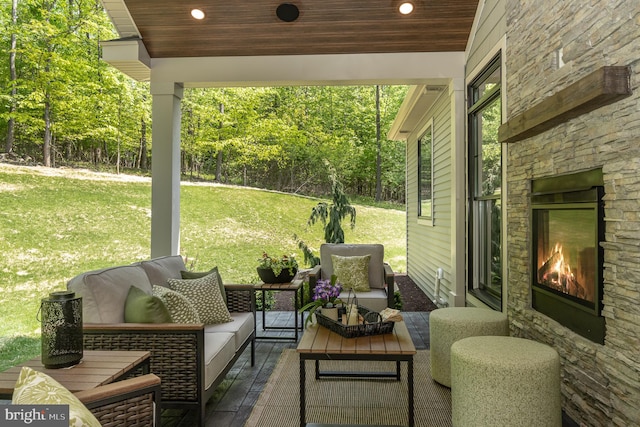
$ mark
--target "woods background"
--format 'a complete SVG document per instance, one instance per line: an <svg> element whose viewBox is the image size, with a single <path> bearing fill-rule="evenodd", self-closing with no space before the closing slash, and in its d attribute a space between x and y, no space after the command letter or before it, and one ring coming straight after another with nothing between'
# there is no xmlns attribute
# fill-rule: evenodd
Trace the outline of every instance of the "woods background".
<svg viewBox="0 0 640 427"><path fill-rule="evenodd" d="M348 195L401 203L405 201L405 143L386 140L385 136L406 93L405 86L368 86L186 89L182 104L182 168L184 177L312 195L328 194L331 189L330 173L334 169ZM149 173L153 156L151 101L148 84L134 81L100 60L100 42L118 37L98 0L11 0L2 3L0 14L0 133L4 138L2 160L42 164L46 166L84 166Z"/></svg>

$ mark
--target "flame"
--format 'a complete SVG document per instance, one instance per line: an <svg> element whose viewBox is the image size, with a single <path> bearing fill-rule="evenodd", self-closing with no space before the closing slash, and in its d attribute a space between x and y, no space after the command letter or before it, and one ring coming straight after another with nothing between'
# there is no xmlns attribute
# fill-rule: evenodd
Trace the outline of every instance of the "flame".
<svg viewBox="0 0 640 427"><path fill-rule="evenodd" d="M552 253L552 255L557 253L559 257L553 268L553 269L557 274L557 280L560 285L563 286L574 281L575 277L569 264L565 262L564 254L563 253L561 244L556 244Z"/></svg>
<svg viewBox="0 0 640 427"><path fill-rule="evenodd" d="M571 266L565 258L562 245L558 243L556 243L549 257L547 262L552 261L552 263L542 277L542 284L543 284L563 293L573 295L577 295L580 291L575 275Z"/></svg>
<svg viewBox="0 0 640 427"><path fill-rule="evenodd" d="M572 268L564 254L563 247L560 243L556 243L546 260L538 268L538 283L565 294L573 296L593 302L593 292L589 292L585 289L585 285L590 285L593 281L586 280L585 276L580 274L579 269Z"/></svg>

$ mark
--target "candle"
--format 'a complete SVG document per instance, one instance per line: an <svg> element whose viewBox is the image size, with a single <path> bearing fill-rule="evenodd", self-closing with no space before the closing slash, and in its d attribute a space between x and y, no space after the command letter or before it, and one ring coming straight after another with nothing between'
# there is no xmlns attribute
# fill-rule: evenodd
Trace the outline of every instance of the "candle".
<svg viewBox="0 0 640 427"><path fill-rule="evenodd" d="M359 323L358 320L358 313L357 306L353 304L351 304L348 309L348 325L356 325Z"/></svg>

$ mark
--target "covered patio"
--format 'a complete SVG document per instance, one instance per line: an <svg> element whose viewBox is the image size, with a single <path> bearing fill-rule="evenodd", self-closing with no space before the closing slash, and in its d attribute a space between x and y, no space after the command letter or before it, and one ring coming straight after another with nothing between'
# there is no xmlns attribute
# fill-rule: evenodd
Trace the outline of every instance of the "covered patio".
<svg viewBox="0 0 640 427"><path fill-rule="evenodd" d="M152 257L180 254L180 101L185 87L412 84L391 133L393 138L407 141L407 198L407 225L407 271L427 294L452 306L489 307L508 315L510 335L548 344L561 354L562 411L581 425L635 425L640 423L640 366L637 360L639 331L638 209L638 64L635 43L640 35L640 11L633 2L615 1L606 3L556 0L542 3L492 0L413 1L414 13L405 16L398 12L399 2L378 0L349 2L337 0L311 4L300 1L286 3L298 13L278 17L279 2L262 0L239 5L217 0L205 4L144 0L102 0L121 38L103 42L103 59L135 79L150 82L153 105ZM584 331L575 333L576 316L551 316L536 307L532 290L539 266L534 266L532 205L537 187L549 177L579 176L587 170L599 170L602 191L601 238L588 246L600 262L597 300L590 301L600 329L595 339ZM473 202L470 159L476 155L471 148L473 111L482 111L490 97L503 124L495 141L501 170L496 174L499 190L491 197L501 216L487 228L500 228L495 257L484 261L496 263L498 300L488 305L474 295L476 278L473 254L482 251L468 243L475 238L470 207ZM249 417L241 402L253 402L281 352L292 344L260 343L260 358L265 362L257 377L249 379L239 363L228 389L235 398L213 397L207 422L237 426ZM432 216L419 214L419 143L428 128L433 136L434 195ZM612 66L620 67L624 91L612 96L598 74ZM409 314L415 343L428 349L427 316ZM168 425L188 425L181 419L165 415ZM196 22L189 13L198 7L205 18Z"/></svg>
<svg viewBox="0 0 640 427"><path fill-rule="evenodd" d="M412 15L404 16L397 9L401 2L375 1L356 2L334 1L312 3L292 2L300 11L300 18L290 23L278 18L276 11L280 1L260 1L241 5L216 0L208 4L140 1L102 1L120 35L121 39L103 42L103 59L135 79L150 82L153 100L152 231L151 256L175 255L180 252L179 219L180 189L180 103L183 88L194 87L275 86L296 85L363 85L386 84L422 85L425 89L413 101L415 107L427 110L441 93L426 88L455 86L459 118L463 121L464 58L478 4L477 0L449 2L427 7L419 3ZM256 367L250 368L248 354L243 355L207 406L206 425L231 426L244 425L283 350L297 347L295 342L258 341L256 348ZM414 312L405 316L417 349L428 349L428 312ZM190 426L195 422L193 414L168 410L163 413L163 426ZM206 16L202 21L195 21L190 14L193 8L200 8ZM275 317L280 321L290 313L272 312L267 319ZM415 117L404 125L408 128L420 117ZM462 144L464 139L461 133L458 143Z"/></svg>

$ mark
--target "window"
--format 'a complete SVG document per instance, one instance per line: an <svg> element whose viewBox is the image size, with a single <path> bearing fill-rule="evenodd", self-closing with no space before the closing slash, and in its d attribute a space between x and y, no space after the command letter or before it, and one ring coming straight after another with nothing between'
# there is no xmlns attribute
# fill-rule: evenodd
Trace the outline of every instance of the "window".
<svg viewBox="0 0 640 427"><path fill-rule="evenodd" d="M419 180L418 203L418 217L431 219L433 214L433 123L431 123L425 132L418 140L418 174Z"/></svg>
<svg viewBox="0 0 640 427"><path fill-rule="evenodd" d="M499 54L468 87L469 153L469 162L468 166L470 215L469 222L469 292L492 308L500 310L502 306L502 219L501 196L502 170L501 145L498 141L498 129L501 123L501 62Z"/></svg>

